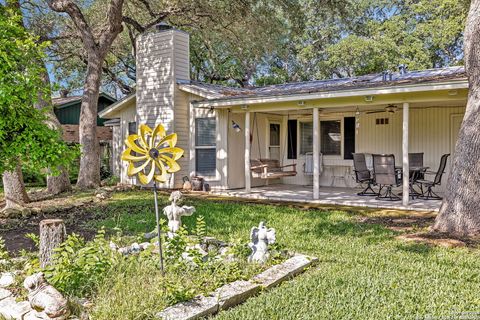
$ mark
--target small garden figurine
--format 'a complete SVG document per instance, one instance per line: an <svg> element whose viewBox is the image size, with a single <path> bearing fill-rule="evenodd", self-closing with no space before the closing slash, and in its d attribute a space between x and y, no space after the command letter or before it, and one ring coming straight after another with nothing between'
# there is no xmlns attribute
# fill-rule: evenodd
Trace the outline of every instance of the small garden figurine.
<svg viewBox="0 0 480 320"><path fill-rule="evenodd" d="M145 124L141 124L138 130L138 134L129 135L125 142L127 148L122 155L122 160L127 161L128 165L127 172L129 176L133 176L138 175L138 179L141 184L148 185L153 179L153 184L155 208L160 259L160 266L162 274L164 274L163 258L161 238L161 233L159 221L158 201L157 192L157 182L162 183L166 182L169 173L179 172L180 166L176 161L183 156L184 150L176 147L177 139L177 133L167 135L164 127L160 124L153 130Z"/></svg>
<svg viewBox="0 0 480 320"><path fill-rule="evenodd" d="M25 279L24 286L28 291L28 298L31 307L34 311L34 314L37 319L48 320L52 319L59 320L67 319L70 315L70 310L68 306L68 302L61 293L48 283L44 277L43 273L35 273Z"/></svg>
<svg viewBox="0 0 480 320"><path fill-rule="evenodd" d="M248 244L252 251L251 255L247 258L249 262L254 262L264 264L269 258L268 245L275 243L276 239L275 234L275 229L271 228L267 229L264 222L260 222L259 227L252 227L250 237L252 242Z"/></svg>
<svg viewBox="0 0 480 320"><path fill-rule="evenodd" d="M168 226L170 231L172 235L176 233L181 226L182 225L181 220L181 216L191 216L195 212L195 208L192 206L184 206L180 207L177 203L181 200L183 194L179 191L175 191L171 193L169 200L172 202L171 205L167 206L163 209L163 213L167 216L168 220Z"/></svg>

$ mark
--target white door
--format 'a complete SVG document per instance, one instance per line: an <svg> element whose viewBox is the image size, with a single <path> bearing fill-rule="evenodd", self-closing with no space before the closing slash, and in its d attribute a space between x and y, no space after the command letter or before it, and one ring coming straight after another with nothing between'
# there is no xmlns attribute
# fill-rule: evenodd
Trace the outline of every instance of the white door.
<svg viewBox="0 0 480 320"><path fill-rule="evenodd" d="M280 160L280 124L278 123L270 123L269 126L269 150L268 148L269 153L268 157L271 159Z"/></svg>

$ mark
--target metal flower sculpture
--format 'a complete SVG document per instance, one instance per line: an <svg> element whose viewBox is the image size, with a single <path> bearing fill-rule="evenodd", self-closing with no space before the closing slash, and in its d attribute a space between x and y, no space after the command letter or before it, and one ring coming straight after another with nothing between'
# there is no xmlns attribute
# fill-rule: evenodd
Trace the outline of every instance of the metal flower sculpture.
<svg viewBox="0 0 480 320"><path fill-rule="evenodd" d="M160 258L160 267L163 276L164 274L163 255L162 251L161 232L159 221L158 201L157 192L157 182L163 183L167 181L168 174L176 172L180 170L180 166L176 161L184 155L184 150L180 148L176 147L177 139L177 133L167 135L164 127L160 124L153 130L147 125L143 124L139 126L138 134L129 135L125 142L127 148L123 153L121 159L128 162L127 175L132 176L137 175L141 184L148 184L153 180L155 208Z"/></svg>
<svg viewBox="0 0 480 320"><path fill-rule="evenodd" d="M129 162L127 173L130 176L138 175L140 183L145 184L149 184L153 179L157 182L164 183L167 179L168 173L173 173L179 171L180 167L176 161L182 157L184 150L175 146L177 142L177 133L167 135L163 125L159 124L153 131L149 126L143 124L139 126L138 133L130 135L125 141L127 148L122 155L122 160Z"/></svg>

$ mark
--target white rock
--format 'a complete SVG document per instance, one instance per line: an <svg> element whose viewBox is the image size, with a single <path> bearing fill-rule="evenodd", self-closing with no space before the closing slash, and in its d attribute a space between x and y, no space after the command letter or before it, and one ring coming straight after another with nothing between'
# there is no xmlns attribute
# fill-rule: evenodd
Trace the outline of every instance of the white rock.
<svg viewBox="0 0 480 320"><path fill-rule="evenodd" d="M21 320L23 319L25 314L29 312L31 310L29 302L25 301L16 304L15 299L14 299L10 297L1 301L0 302L0 315L1 315L6 319L10 319Z"/></svg>
<svg viewBox="0 0 480 320"><path fill-rule="evenodd" d="M260 286L249 281L239 280L234 282L227 284L219 288L214 292L214 296L218 297L219 305L220 310L224 310L237 305L244 302L249 298L257 294L260 290Z"/></svg>
<svg viewBox="0 0 480 320"><path fill-rule="evenodd" d="M219 307L216 297L204 297L202 296L197 298L190 301L177 304L164 310L156 315L156 317L165 320L192 320L199 319L206 316L213 314L217 312Z"/></svg>
<svg viewBox="0 0 480 320"><path fill-rule="evenodd" d="M140 243L139 245L141 249L141 250L145 250L151 246L152 246L152 244L148 242L142 242L144 243Z"/></svg>
<svg viewBox="0 0 480 320"><path fill-rule="evenodd" d="M0 289L0 300L6 299L8 297L12 296L12 293L8 290L1 288Z"/></svg>
<svg viewBox="0 0 480 320"><path fill-rule="evenodd" d="M11 285L15 282L15 278L13 273L7 272L9 273L2 273L0 276L0 288L5 288Z"/></svg>
<svg viewBox="0 0 480 320"><path fill-rule="evenodd" d="M139 244L137 243L133 243L130 247L130 252L133 253L138 253L142 250Z"/></svg>

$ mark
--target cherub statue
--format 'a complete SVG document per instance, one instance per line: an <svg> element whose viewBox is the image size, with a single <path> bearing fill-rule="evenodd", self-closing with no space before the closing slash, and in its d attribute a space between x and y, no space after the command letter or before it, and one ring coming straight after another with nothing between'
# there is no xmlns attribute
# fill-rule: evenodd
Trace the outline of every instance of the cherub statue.
<svg viewBox="0 0 480 320"><path fill-rule="evenodd" d="M67 319L70 315L70 311L68 306L68 302L59 291L49 284L44 277L44 273L36 273L26 278L24 282L24 286L28 291L28 298L30 305L34 311L34 315L39 319L50 320L50 319L61 320Z"/></svg>
<svg viewBox="0 0 480 320"><path fill-rule="evenodd" d="M192 206L183 206L181 207L176 204L182 199L182 193L179 191L173 191L170 196L169 201L172 201L171 205L168 206L163 209L163 213L167 216L168 220L168 226L171 233L176 233L181 226L181 216L191 216L195 212L195 208Z"/></svg>
<svg viewBox="0 0 480 320"><path fill-rule="evenodd" d="M275 243L276 239L275 233L275 229L271 228L267 229L264 222L260 222L259 227L252 227L250 237L252 242L248 244L252 251L251 255L247 258L249 262L265 263L269 258L269 254L267 245Z"/></svg>

